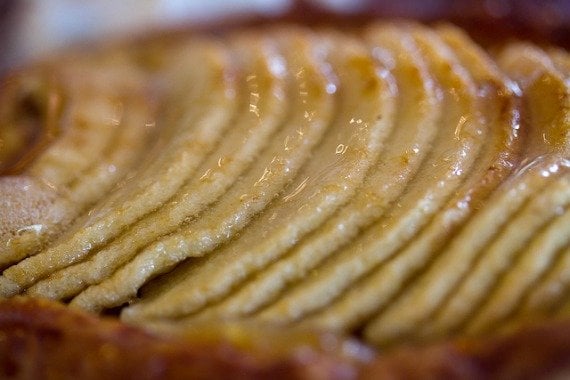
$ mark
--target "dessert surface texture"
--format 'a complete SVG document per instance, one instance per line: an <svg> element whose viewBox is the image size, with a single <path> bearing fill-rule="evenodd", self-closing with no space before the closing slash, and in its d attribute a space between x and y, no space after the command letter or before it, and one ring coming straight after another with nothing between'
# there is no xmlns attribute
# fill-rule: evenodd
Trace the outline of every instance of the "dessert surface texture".
<svg viewBox="0 0 570 380"><path fill-rule="evenodd" d="M570 315L570 55L564 49L522 41L505 41L491 47L478 44L459 28L449 24L427 26L411 22L373 22L357 28L313 28L289 24L238 28L219 34L197 33L67 54L17 70L2 78L0 93L0 295L24 309L41 306L20 296L56 300L91 313L118 314L123 322L154 331L172 327L181 331L214 322L358 335L366 345L383 349L405 344L480 337ZM345 373L316 355L317 368ZM398 367L398 357L379 365ZM140 341L145 333L133 332Z"/></svg>

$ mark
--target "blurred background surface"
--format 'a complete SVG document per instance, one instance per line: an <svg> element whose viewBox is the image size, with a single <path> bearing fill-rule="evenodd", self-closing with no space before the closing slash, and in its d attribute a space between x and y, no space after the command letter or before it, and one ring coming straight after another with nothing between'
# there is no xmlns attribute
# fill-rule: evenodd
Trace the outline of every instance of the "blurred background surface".
<svg viewBox="0 0 570 380"><path fill-rule="evenodd" d="M448 19L478 24L483 28L490 24L508 23L531 33L540 33L557 42L566 43L570 37L570 0L336 0L124 0L120 1L106 0L0 0L0 70L37 58L74 44L105 39L123 38L157 30L190 26L220 25L229 20L233 22L257 19L277 19L291 17L303 19L330 17L410 17L426 21Z"/></svg>

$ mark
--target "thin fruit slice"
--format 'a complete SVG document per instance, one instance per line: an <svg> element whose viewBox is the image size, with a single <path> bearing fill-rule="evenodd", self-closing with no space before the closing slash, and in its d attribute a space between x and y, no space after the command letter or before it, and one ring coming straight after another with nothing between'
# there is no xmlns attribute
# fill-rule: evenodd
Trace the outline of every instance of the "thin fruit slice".
<svg viewBox="0 0 570 380"><path fill-rule="evenodd" d="M509 76L516 80L523 91L523 98L526 111L530 124L537 127L531 129L527 154L531 159L537 155L553 152L559 153L566 157L570 157L570 84L568 75L558 70L556 66L545 52L533 45L520 43L516 43L508 46L501 52L497 61Z"/></svg>
<svg viewBox="0 0 570 380"><path fill-rule="evenodd" d="M162 204L190 177L197 166L212 149L227 128L235 107L235 82L233 76L227 75L233 69L228 55L219 45L212 43L197 47L197 52L204 60L205 65L209 67L205 95L201 93L204 115L192 125L187 125L188 120L182 117L180 133L156 163L151 164L142 179L136 181L136 186L126 186L120 189L121 196L108 202L121 204L114 207L103 207L93 214L83 226L52 247L5 270L2 275L23 289L56 270L78 261L122 231L127 226ZM125 202L118 202L121 198Z"/></svg>
<svg viewBox="0 0 570 380"><path fill-rule="evenodd" d="M342 250L317 270L315 274L288 292L278 301L260 313L258 317L266 320L284 322L297 320L310 313L327 306L383 261L395 254L417 234L429 221L463 180L463 174L472 164L481 144L476 133L483 128L477 115L477 103L475 86L470 76L454 57L452 53L437 37L432 31L417 28L413 34L423 54L430 62L432 70L445 91L444 106L447 111L444 114L440 130L428 159L423 163L405 195L398 200L392 211L363 233L355 243Z"/></svg>
<svg viewBox="0 0 570 380"><path fill-rule="evenodd" d="M372 32L371 43L372 52L383 62L391 62L392 71L397 81L398 93L398 106L395 118L396 122L393 133L387 141L385 150L353 200L339 211L320 229L314 232L302 241L283 259L261 272L241 289L219 305L214 306L214 314L226 317L234 317L250 314L269 303L290 285L305 278L310 272L342 246L354 239L361 230L376 221L394 201L400 196L426 156L437 130L437 122L440 116L441 101L434 82L421 59L411 38L399 28L394 26L382 26Z"/></svg>
<svg viewBox="0 0 570 380"><path fill-rule="evenodd" d="M186 226L179 232L148 246L131 261L103 282L87 289L72 301L72 305L95 310L120 304L134 296L141 285L159 274L169 271L180 262L190 257L204 256L232 238L248 224L254 216L265 209L268 205L298 173L302 166L310 159L313 149L319 142L330 124L333 113L334 95L336 88L329 78L331 74L329 66L323 61L329 48L321 43L322 41L306 31L278 31L276 38L284 45L291 62L291 70L296 73L299 88L293 115L285 129L275 137L272 145L256 163L254 167L215 205L193 223Z"/></svg>
<svg viewBox="0 0 570 380"><path fill-rule="evenodd" d="M487 299L483 307L477 311L475 316L466 328L467 334L478 334L488 331L510 315L528 290L534 285L536 281L553 263L557 253L562 249L570 246L570 211L561 209L562 215L558 217L529 243L528 247L521 254L517 261L509 270L502 279L500 284Z"/></svg>
<svg viewBox="0 0 570 380"><path fill-rule="evenodd" d="M541 180L542 174L557 176L540 165L524 175L511 190L498 194L485 210L475 218L458 240L454 242L456 246L455 252L461 252L458 247L477 246L476 255L471 257L458 254L458 261L463 257L464 266L471 269L469 272L461 271L462 282L456 285L453 293L449 297L446 304L442 306L435 318L424 329L423 336L444 336L460 328L484 300L518 253L539 229L556 215L558 209L569 201L570 193L566 194L567 190L568 175L550 180ZM535 195L525 204L531 194ZM527 187L532 191L524 191ZM520 200L512 195L520 196ZM448 266L453 261L447 261Z"/></svg>
<svg viewBox="0 0 570 380"><path fill-rule="evenodd" d="M133 98L123 106L129 108L124 111L119 132L109 148L104 153L98 163L85 172L82 178L71 183L68 187L68 197L74 204L79 213L93 205L106 194L132 169L136 166L138 160L140 160L145 148L149 146L150 137L154 135L154 130L152 122L154 115L152 108L148 103Z"/></svg>
<svg viewBox="0 0 570 380"><path fill-rule="evenodd" d="M482 50L478 49L467 37L454 28L442 27L438 30L442 39L453 48L462 65L469 70L480 89L479 93L480 99L479 108L480 116L488 129L477 131L482 143L481 151L472 167L465 169L466 180L447 204L418 236L390 262L364 281L327 309L311 318L308 323L339 329L346 329L357 325L377 313L378 309L394 296L395 285L407 282L419 270L426 267L435 258L439 257L445 244L465 222L475 210L511 171L517 161L520 148L518 133L519 126L517 102L514 94L509 89L509 82ZM429 292L429 280L424 282L416 276L413 284L401 291L394 304L388 306L384 312L388 314L385 321L386 326L399 326L400 333L415 330L420 321L427 318L436 307L441 299ZM447 272L435 274L434 279L445 283L447 279Z"/></svg>
<svg viewBox="0 0 570 380"><path fill-rule="evenodd" d="M218 148L210 155L197 171L199 175L181 188L175 197L161 208L133 225L131 229L96 253L86 261L63 269L31 287L27 294L55 299L67 298L75 295L88 286L100 282L136 255L137 251L160 237L176 230L185 222L193 219L210 204L225 192L250 165L268 143L270 137L282 123L288 107L285 93L286 77L283 59L269 41L248 36L241 36L235 43L236 58L243 62L245 100L241 114Z"/></svg>
<svg viewBox="0 0 570 380"><path fill-rule="evenodd" d="M76 64L56 70L64 92L65 103L60 121L62 133L32 164L27 171L28 174L42 179L55 188L63 190L71 182L83 176L84 172L96 164L119 130L123 92L137 87L136 81L140 79L140 73L130 68L126 56L112 57L104 59L80 59Z"/></svg>
<svg viewBox="0 0 570 380"><path fill-rule="evenodd" d="M4 267L36 253L41 248L58 236L75 219L88 207L108 192L132 162L124 162L112 152L117 152L116 141L124 145L121 149L128 147L133 148L126 155L133 157L139 154L149 135L144 127L145 119L152 119L152 109L146 100L145 84L141 73L131 65L130 61L109 59L111 62L94 62L88 65L78 63L81 73L87 72L95 77L88 80L78 79L77 73L64 75L59 79L65 83L82 82L79 86L64 87L62 97L74 99L60 106L67 115L63 121L53 120L54 116L45 115L46 123L67 124L60 128L66 131L39 155L27 172L27 176L33 175L41 182L46 183L49 188L48 192L56 194L58 198L51 213L54 218L33 224L42 228L29 229L8 240L0 249L0 266ZM86 145L95 147L93 151L83 152ZM57 101L52 94L47 102ZM90 67L98 63L102 64L102 68ZM65 155L69 159L67 164L62 161ZM81 160L75 161L76 155L82 156ZM121 104L120 116L116 109ZM104 77L100 70L108 75Z"/></svg>
<svg viewBox="0 0 570 380"><path fill-rule="evenodd" d="M203 300L222 296L251 274L262 269L285 253L304 235L318 227L340 206L347 202L354 194L372 165L375 164L386 137L391 131L393 124L394 93L390 75L376 65L362 44L356 41L337 34L325 34L326 43L340 48L331 55L331 61L339 78L341 103L334 124L314 155L316 159L310 162L300 173L297 180L291 183L284 192L284 196L277 200L235 240L225 248L218 252L186 281L181 282L151 302L135 305L124 312L125 319L139 316L164 316L168 313L187 313L186 304L192 304L196 298Z"/></svg>
<svg viewBox="0 0 570 380"><path fill-rule="evenodd" d="M537 285L533 287L521 306L517 316L523 316L519 319L530 316L541 316L550 315L556 308L556 306L561 304L564 297L569 294L570 284L570 246L560 253L560 258L545 277Z"/></svg>

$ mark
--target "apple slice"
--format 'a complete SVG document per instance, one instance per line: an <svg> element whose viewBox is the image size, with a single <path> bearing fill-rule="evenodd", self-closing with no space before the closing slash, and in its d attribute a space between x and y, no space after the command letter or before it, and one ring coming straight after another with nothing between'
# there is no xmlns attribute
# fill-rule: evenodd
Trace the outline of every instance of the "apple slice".
<svg viewBox="0 0 570 380"><path fill-rule="evenodd" d="M353 199L320 228L300 242L286 257L265 269L222 303L213 307L214 311L207 311L226 318L248 315L269 303L289 286L305 278L311 270L319 265L339 248L354 239L362 229L377 220L390 205L400 196L426 156L437 130L436 124L440 116L440 102L435 85L417 51L412 39L398 27L385 25L372 28L369 32L370 47L372 51L383 64L391 68L397 82L398 92L394 131L385 144L386 148Z"/></svg>
<svg viewBox="0 0 570 380"><path fill-rule="evenodd" d="M561 216L557 216L544 230L537 234L523 251L519 255L518 259L503 277L495 290L490 294L482 308L478 310L466 329L466 333L476 335L489 331L511 314L531 287L535 285L537 280L549 267L553 266L558 252L570 246L570 212L568 208L564 209L562 205L556 213L564 212ZM570 195L570 185L567 191Z"/></svg>
<svg viewBox="0 0 570 380"><path fill-rule="evenodd" d="M286 90L286 69L284 61L271 42L265 39L244 35L238 38L234 47L237 59L243 62L243 102L240 115L219 146L205 161L197 171L197 175L179 190L176 196L161 208L135 223L129 230L83 262L63 269L34 285L27 292L32 295L58 299L72 297L88 286L100 282L136 255L139 250L162 236L175 231L185 222L193 219L227 190L260 154L269 142L269 139L282 124L288 108Z"/></svg>
<svg viewBox="0 0 570 380"><path fill-rule="evenodd" d="M568 74L561 72L546 52L531 44L519 43L514 43L509 45L499 54L498 61L500 65L510 77L517 81L524 93L523 98L527 116L531 125L538 126L532 129L528 140L533 143L527 144L527 156L531 158L544 153L560 153L564 157L570 157L570 86ZM563 59L559 56L558 61Z"/></svg>
<svg viewBox="0 0 570 380"><path fill-rule="evenodd" d="M125 317L165 315L164 310L174 310L173 303L185 314L196 299L217 298L224 295L250 275L265 268L283 255L305 235L318 227L353 196L371 167L375 164L384 142L393 127L395 93L390 75L373 61L365 47L357 40L333 33L324 33L327 45L338 47L331 56L331 62L339 78L341 104L333 126L314 154L314 159L302 170L297 179L286 188L282 197L277 200L235 240L196 270L191 278L176 285L152 302L136 305L124 312Z"/></svg>
<svg viewBox="0 0 570 380"><path fill-rule="evenodd" d="M477 258L468 272L463 275L463 280L440 309L435 318L423 329L432 335L441 336L461 328L468 323L475 310L491 297L491 293L518 254L521 249L530 244L534 236L557 215L560 209L570 203L570 193L568 189L568 181L570 177L566 175L551 180L549 184L525 204L523 203L510 218L502 231L492 240L487 242L478 253ZM507 205L513 198L504 199L496 210L506 211ZM480 235L474 234L471 243L476 244L473 240L478 239ZM531 172L528 177L533 177Z"/></svg>
<svg viewBox="0 0 570 380"><path fill-rule="evenodd" d="M204 256L231 239L239 232L278 195L310 159L313 151L329 126L333 112L335 86L330 79L330 68L323 60L328 50L327 46L316 47L321 40L316 39L306 30L281 30L276 32L278 40L284 43L298 87L298 94L294 107L294 113L284 129L274 137L273 143L256 162L249 172L218 202L197 220L185 226L178 232L156 242L142 250L134 259L101 283L86 289L72 301L72 305L95 310L120 304L134 296L139 287L152 278L171 269L180 262L190 257Z"/></svg>
<svg viewBox="0 0 570 380"><path fill-rule="evenodd" d="M460 271L451 266L442 271L439 262L458 255L454 249L445 249L446 244L481 206L489 196L512 171L520 159L521 143L519 136L520 125L517 92L513 91L514 85L501 72L484 51L479 48L464 34L454 27L444 26L437 29L439 35L454 51L463 66L467 68L479 87L479 116L489 128L486 135L481 134L482 142L482 149L470 171L466 173L467 179L457 190L448 203L410 245L400 252L394 260L364 282L363 287L368 286L368 292L358 292L359 287L355 289L357 299L366 299L367 304L385 307L371 324L384 326L386 341L398 339L419 330L444 301L447 294L452 291L455 283L461 278ZM408 281L415 275L414 280L405 288L400 290L398 295L390 305L382 305L378 299L388 299L377 295L386 291L373 290L388 288L387 279L395 280L396 276L390 274L395 268L401 268L397 271L402 281ZM369 306L370 310L366 317L370 316L373 309ZM423 274L415 274L421 270L425 270ZM455 262L458 268L465 267Z"/></svg>
<svg viewBox="0 0 570 380"><path fill-rule="evenodd" d="M536 284L529 290L518 311L512 319L522 319L531 316L545 316L551 314L552 311L556 309L556 306L562 304L561 300L570 293L570 247L563 250L558 254L559 258L551 267L547 274Z"/></svg>
<svg viewBox="0 0 570 380"><path fill-rule="evenodd" d="M192 104L194 97L187 98L191 105L198 107L203 106L202 117L188 124L189 120L184 117L180 118L179 132L157 161L149 165L146 174L142 173L135 185L122 187L119 191L122 195L108 201L116 207L102 207L89 218L84 226L37 255L29 258L5 270L2 275L23 289L57 269L67 266L80 260L124 230L127 226L159 206L171 197L185 181L189 179L198 165L217 143L228 126L235 107L235 80L230 74L233 69L226 51L215 43L196 44L196 54L203 59L204 65L209 67L207 79L205 79L207 91L196 95L201 98L198 104Z"/></svg>
<svg viewBox="0 0 570 380"><path fill-rule="evenodd" d="M78 61L75 70L65 69L58 80L65 84L60 95L51 94L46 102L61 102L58 97L75 99L59 106L67 116L64 121L55 120L49 113L45 115L47 124L68 124L62 128L64 132L50 144L46 146L23 175L36 178L40 182L46 183L45 191L56 195L51 218L30 223L36 229L23 227L18 233L3 244L0 250L0 266L6 266L34 254L55 238L86 209L108 192L132 164L147 141L150 133L144 127L145 121L152 118L152 110L145 98L145 82L142 73L121 56L109 58L102 62L96 60L87 64ZM78 71L82 74L88 73L88 80L76 73L70 74L65 71ZM123 146L119 149L132 148L126 153L118 152L117 143ZM91 146L92 141L94 150L84 153L85 144ZM66 153L70 162L66 165L61 159ZM82 157L78 162L73 158L77 155ZM122 110L118 115L117 104Z"/></svg>
<svg viewBox="0 0 570 380"><path fill-rule="evenodd" d="M486 134L477 113L477 103L476 88L469 74L458 62L451 51L437 37L434 33L424 28L416 27L412 31L420 50L444 91L444 107L447 111L443 115L437 136L427 159L422 165L404 195L396 203L390 212L365 231L354 243L345 248L322 266L316 269L314 274L288 292L280 299L259 314L259 318L272 321L287 322L298 320L313 312L326 307L373 270L377 265L390 258L424 227L463 181L464 175L472 165L481 147L481 138Z"/></svg>
<svg viewBox="0 0 570 380"><path fill-rule="evenodd" d="M125 65L125 57L112 56L103 58L78 59L75 65L63 66L50 75L56 75L63 89L62 112L59 122L61 133L50 145L32 164L27 170L27 174L40 178L60 191L64 191L68 185L82 177L91 167L95 165L119 132L123 110L122 105L121 92L133 89L133 79L140 79L140 74Z"/></svg>

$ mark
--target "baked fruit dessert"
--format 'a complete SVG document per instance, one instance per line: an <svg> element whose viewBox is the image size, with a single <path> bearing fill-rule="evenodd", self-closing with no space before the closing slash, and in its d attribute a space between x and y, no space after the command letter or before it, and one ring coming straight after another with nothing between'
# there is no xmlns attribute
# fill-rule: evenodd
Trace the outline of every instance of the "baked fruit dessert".
<svg viewBox="0 0 570 380"><path fill-rule="evenodd" d="M311 27L291 24L237 28L220 34L198 33L78 53L47 60L6 76L0 92L0 295L7 298L0 308L8 314L0 328L34 335L47 325L59 338L40 339L43 351L59 342L81 341L98 349L110 339L115 358L130 347L114 337L127 330L140 345L157 346L144 352L149 361L154 352L164 369L148 376L188 376L176 365L203 358L188 346L204 344L204 335L227 337L228 325L242 336L256 337L260 330L275 342L286 341L291 351L331 332L356 336L369 346L386 349L412 343L423 344L461 338L471 342L468 347L494 348L493 338L527 324L546 321L564 334L568 327L552 319L565 318L570 294L570 57L564 49L524 41L502 42L492 47L480 45L454 25L427 26L413 22L371 22L358 28ZM317 348L312 364L290 376L351 377L372 356L361 343L338 340L336 347L354 347L343 352ZM517 377L540 372L541 365L556 367L568 353L554 343L549 357L537 355L536 372L505 372ZM430 349L380 359L373 376L398 372L398 356L429 357ZM125 371L137 355L123 363L95 356L85 360L103 372L121 367ZM222 377L225 373L214 353L212 366L198 373ZM118 315L122 322L98 319L70 309ZM269 376L278 367L259 365L247 376ZM93 334L77 331L77 325L92 324ZM54 363L77 360L65 351ZM50 315L31 322L26 312ZM62 301L68 308L34 298ZM283 361L297 372L299 362ZM265 347L253 338L253 351ZM251 366L227 366L231 372ZM182 343L172 336L188 334ZM30 367L45 372L49 367Z"/></svg>

